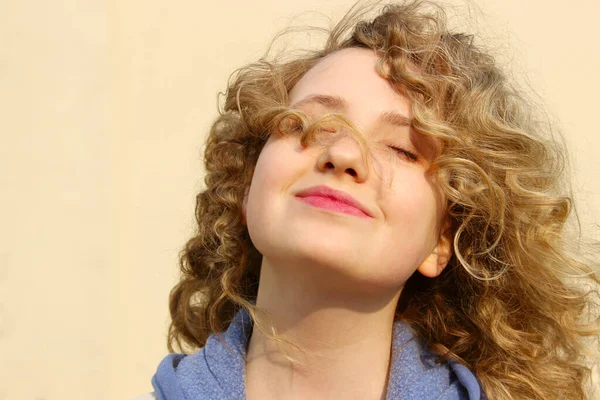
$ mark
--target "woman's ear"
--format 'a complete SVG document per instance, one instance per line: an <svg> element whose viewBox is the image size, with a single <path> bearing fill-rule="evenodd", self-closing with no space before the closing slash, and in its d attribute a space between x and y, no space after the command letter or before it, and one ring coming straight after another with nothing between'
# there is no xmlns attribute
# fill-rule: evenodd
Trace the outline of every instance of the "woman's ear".
<svg viewBox="0 0 600 400"><path fill-rule="evenodd" d="M437 245L417 269L424 276L432 278L436 277L444 270L452 255L452 233L450 227L450 219L448 216L444 221Z"/></svg>

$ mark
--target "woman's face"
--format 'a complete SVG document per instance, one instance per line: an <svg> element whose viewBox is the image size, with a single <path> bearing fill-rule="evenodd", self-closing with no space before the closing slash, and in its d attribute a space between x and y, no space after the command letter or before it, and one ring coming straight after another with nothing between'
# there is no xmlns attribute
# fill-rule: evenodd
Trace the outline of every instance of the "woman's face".
<svg viewBox="0 0 600 400"><path fill-rule="evenodd" d="M450 251L449 240L439 235L443 211L441 197L426 173L433 154L431 145L405 122L413 117L408 99L395 90L376 71L377 56L372 50L353 48L339 51L324 58L305 74L289 94L289 107L304 111L314 119L331 112L342 113L357 126L369 144L371 159L369 164L358 142L342 127L321 134L331 135L332 140L312 144L305 148L301 147L299 134L271 135L258 159L245 207L247 226L254 245L268 261L276 260L280 268L299 266L319 271L326 277L328 271L374 287L400 288L416 269L428 276L436 276L445 267ZM323 196L299 197L300 193L309 188L322 185L343 192L352 197L361 205L362 210L333 203ZM417 155L416 161L409 153Z"/></svg>

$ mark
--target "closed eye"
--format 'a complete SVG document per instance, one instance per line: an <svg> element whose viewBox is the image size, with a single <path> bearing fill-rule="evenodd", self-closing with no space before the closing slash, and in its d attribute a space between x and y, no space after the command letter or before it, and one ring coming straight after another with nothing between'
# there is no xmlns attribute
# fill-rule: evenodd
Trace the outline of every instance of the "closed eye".
<svg viewBox="0 0 600 400"><path fill-rule="evenodd" d="M399 147L393 146L390 145L389 147L396 151L398 153L404 156L412 162L417 162L419 159L417 155L409 151Z"/></svg>

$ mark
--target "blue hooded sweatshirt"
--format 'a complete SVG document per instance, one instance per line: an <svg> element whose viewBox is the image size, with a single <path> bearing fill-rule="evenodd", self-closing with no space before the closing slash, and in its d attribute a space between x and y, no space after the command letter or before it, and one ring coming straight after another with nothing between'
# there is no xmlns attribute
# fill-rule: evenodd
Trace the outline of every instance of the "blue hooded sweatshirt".
<svg viewBox="0 0 600 400"><path fill-rule="evenodd" d="M205 346L193 355L171 354L164 358L152 380L156 395L159 400L245 400L245 358L248 341L252 330L252 321L247 310L243 309L236 314L226 331L221 336L227 347L213 333L208 339ZM387 389L386 400L427 400L431 399L446 400L484 400L485 396L482 392L477 379L468 368L454 361L442 365L435 362L435 355L421 346L408 326L397 320L393 327L391 370Z"/></svg>

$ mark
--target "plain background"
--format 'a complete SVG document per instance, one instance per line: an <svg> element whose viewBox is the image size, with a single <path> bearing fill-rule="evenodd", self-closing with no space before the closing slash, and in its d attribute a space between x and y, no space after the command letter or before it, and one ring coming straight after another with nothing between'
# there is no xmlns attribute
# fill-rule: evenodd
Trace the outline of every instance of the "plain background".
<svg viewBox="0 0 600 400"><path fill-rule="evenodd" d="M159 361L166 355L167 305L168 293L178 277L177 254L193 230L194 197L202 182L200 149L209 125L217 113L217 97L232 70L260 57L273 35L301 12L313 10L338 18L352 2L343 0L267 1L200 1L132 0L128 1L66 0L52 2L0 0L0 361L0 400L9 399L125 399L151 391L150 380ZM600 220L600 164L596 150L600 142L598 125L600 81L598 2L587 1L563 2L540 0L478 1L475 11L481 36L486 36L520 80L527 74L529 85L544 101L556 128L564 132L573 155L574 185L584 228ZM301 21L325 20L313 14L303 14Z"/></svg>

